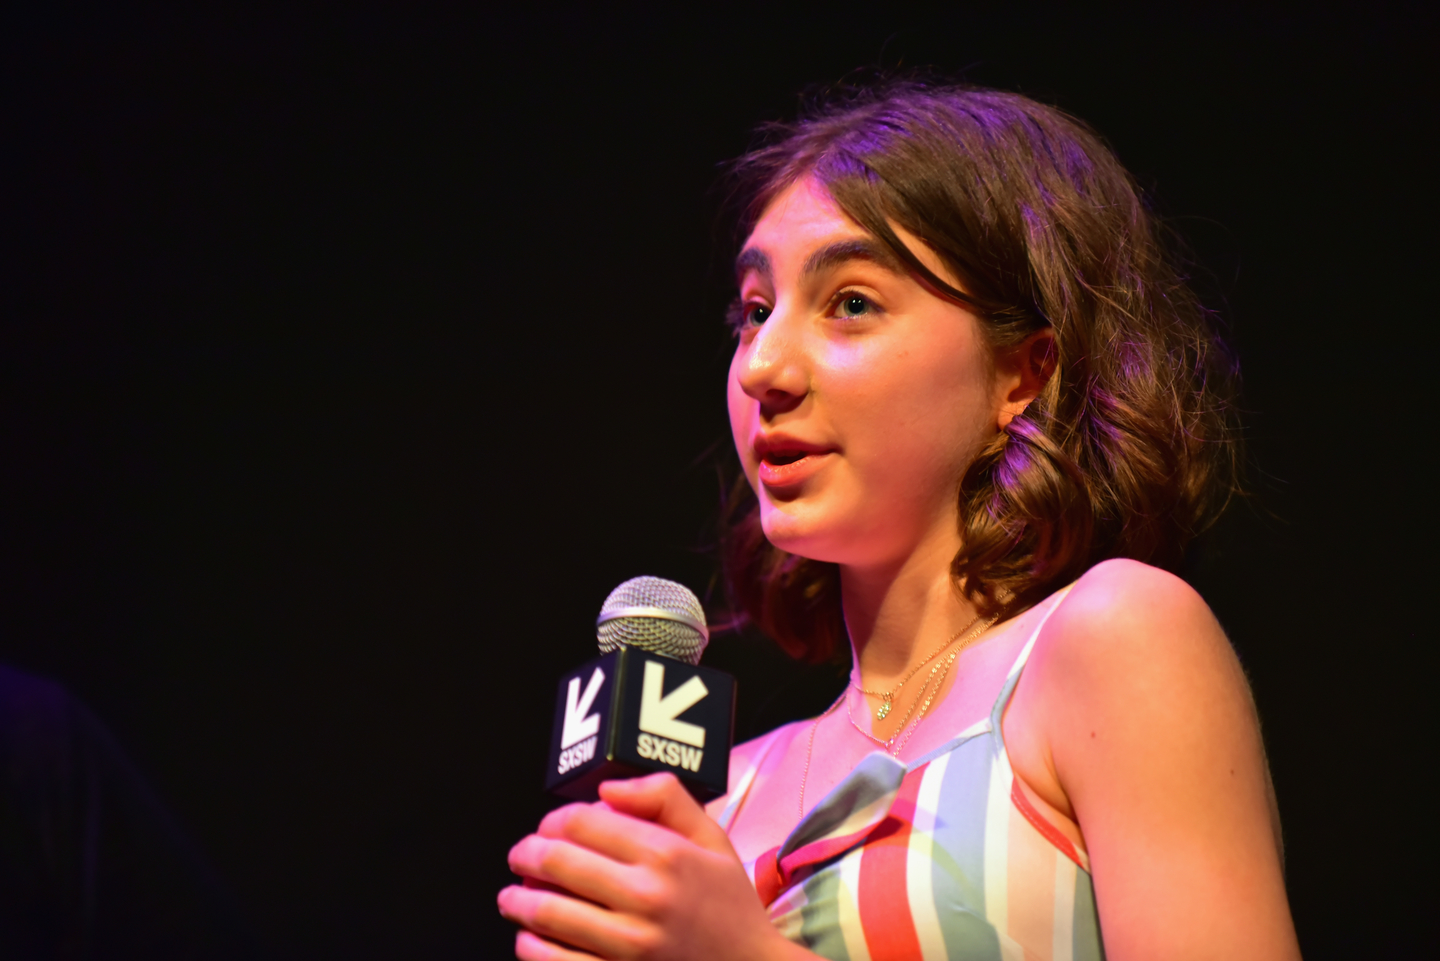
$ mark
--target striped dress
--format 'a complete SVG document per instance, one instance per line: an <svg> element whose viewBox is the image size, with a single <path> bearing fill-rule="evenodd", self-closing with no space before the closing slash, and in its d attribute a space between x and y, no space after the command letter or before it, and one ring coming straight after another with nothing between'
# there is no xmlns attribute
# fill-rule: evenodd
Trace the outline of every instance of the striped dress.
<svg viewBox="0 0 1440 961"><path fill-rule="evenodd" d="M1001 718L1037 638L1057 599L1022 649L988 717L908 766L881 751L871 753L801 821L783 843L745 866L774 924L789 938L824 958L851 961L982 961L1090 961L1104 956L1087 854L1046 821L1030 803L1016 782L1001 734ZM718 823L728 831L774 738L737 781Z"/></svg>

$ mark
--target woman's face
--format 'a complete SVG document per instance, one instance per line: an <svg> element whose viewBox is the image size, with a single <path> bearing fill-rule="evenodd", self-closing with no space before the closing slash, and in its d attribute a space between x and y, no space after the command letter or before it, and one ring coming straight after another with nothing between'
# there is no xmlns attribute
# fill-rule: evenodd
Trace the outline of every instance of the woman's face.
<svg viewBox="0 0 1440 961"><path fill-rule="evenodd" d="M728 403L734 439L748 478L759 499L764 533L777 548L814 559L861 567L897 564L928 544L951 557L959 545L957 492L962 474L983 446L1024 404L1017 398L1019 377L998 368L974 314L935 295L900 264L887 247L848 218L816 183L807 177L777 196L760 218L737 261L742 324L728 382ZM904 243L938 276L959 287L937 256L914 236L896 228Z"/></svg>

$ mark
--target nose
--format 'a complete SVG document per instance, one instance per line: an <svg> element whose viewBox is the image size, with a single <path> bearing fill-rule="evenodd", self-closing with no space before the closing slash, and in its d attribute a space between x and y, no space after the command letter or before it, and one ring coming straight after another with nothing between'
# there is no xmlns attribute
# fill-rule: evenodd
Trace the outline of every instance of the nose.
<svg viewBox="0 0 1440 961"><path fill-rule="evenodd" d="M732 374L743 393L760 403L762 416L769 418L797 407L809 391L809 377L803 347L798 340L798 331L792 330L778 309L755 332L748 344L741 342L732 366Z"/></svg>

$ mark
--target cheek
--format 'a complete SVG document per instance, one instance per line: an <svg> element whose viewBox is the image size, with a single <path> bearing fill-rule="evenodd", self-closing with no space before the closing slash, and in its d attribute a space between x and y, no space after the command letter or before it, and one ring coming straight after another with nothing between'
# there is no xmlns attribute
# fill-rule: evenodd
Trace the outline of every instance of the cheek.
<svg viewBox="0 0 1440 961"><path fill-rule="evenodd" d="M853 454L874 481L897 485L927 484L932 475L949 484L951 474L960 474L987 439L994 419L984 363L963 351L964 345L944 344L929 352L910 351L872 362L848 378L836 378L835 400L846 396L846 422L855 428Z"/></svg>
<svg viewBox="0 0 1440 961"><path fill-rule="evenodd" d="M749 449L752 415L755 404L740 387L734 374L732 364L732 372L727 381L727 405L734 444L741 461L753 485L755 477Z"/></svg>

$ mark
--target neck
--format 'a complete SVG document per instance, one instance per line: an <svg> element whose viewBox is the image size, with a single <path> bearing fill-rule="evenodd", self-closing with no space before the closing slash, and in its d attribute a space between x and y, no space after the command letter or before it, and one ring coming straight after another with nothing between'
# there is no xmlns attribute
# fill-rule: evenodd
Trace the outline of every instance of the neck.
<svg viewBox="0 0 1440 961"><path fill-rule="evenodd" d="M950 562L960 546L956 537L936 538L892 563L869 566L844 566L841 572L842 603L856 667L864 685L884 687L899 680L906 671L972 622L977 612L961 595L950 574Z"/></svg>

